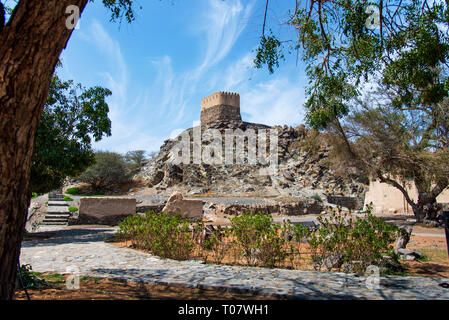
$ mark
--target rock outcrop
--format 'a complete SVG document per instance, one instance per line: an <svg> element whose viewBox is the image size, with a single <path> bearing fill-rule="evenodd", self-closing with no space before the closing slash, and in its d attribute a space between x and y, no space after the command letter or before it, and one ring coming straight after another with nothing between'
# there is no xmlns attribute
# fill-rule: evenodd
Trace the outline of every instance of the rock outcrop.
<svg viewBox="0 0 449 320"><path fill-rule="evenodd" d="M181 193L174 193L168 200L166 206L161 210L169 215L173 215L180 214L184 218L201 220L203 216L203 206L204 204L202 200L188 200L184 199Z"/></svg>
<svg viewBox="0 0 449 320"><path fill-rule="evenodd" d="M155 188L159 195L169 196L176 190L188 195L195 195L200 194L212 196L216 195L223 196L278 197L313 198L319 201L328 202L328 198L342 203L349 206L353 209L360 209L363 204L364 195L368 187L366 183L354 168L349 168L342 175L329 168L329 162L330 146L325 139L318 139L316 144L311 147L306 144L307 135L311 132L303 126L295 127L270 127L263 125L234 120L222 120L198 127L187 129L183 134L191 137L190 150L192 154L195 146L193 139L194 131L200 129L202 133L209 129L218 129L222 135L224 142L227 129L245 133L250 129L255 131L266 130L268 136L272 129L277 131L278 145L277 156L278 166L276 172L269 174L261 174L261 170L268 167L260 163L252 164L246 162L242 163L212 165L203 163L174 164L170 162L172 156L171 152L180 138L166 140L161 147L158 155L146 164L136 177L146 180L149 187ZM201 148L207 147L207 142L203 142ZM245 144L245 152L248 152L248 144Z"/></svg>

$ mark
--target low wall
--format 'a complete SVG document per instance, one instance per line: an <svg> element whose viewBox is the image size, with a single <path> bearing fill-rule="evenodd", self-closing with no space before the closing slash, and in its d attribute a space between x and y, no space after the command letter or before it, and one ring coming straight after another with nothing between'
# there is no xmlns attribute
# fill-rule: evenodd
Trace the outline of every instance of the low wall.
<svg viewBox="0 0 449 320"><path fill-rule="evenodd" d="M77 220L72 222L72 224L88 224L111 225L117 225L127 217L136 213L136 199L110 197L112 198L81 198L80 200L79 215Z"/></svg>
<svg viewBox="0 0 449 320"><path fill-rule="evenodd" d="M320 214L324 209L321 203L315 200L306 199L293 202L276 202L264 204L227 204L219 203L215 204L215 214L220 215L224 215L235 216L250 212L254 213L277 214L288 216L295 216L309 214Z"/></svg>
<svg viewBox="0 0 449 320"><path fill-rule="evenodd" d="M359 210L363 209L363 199L355 197L343 196L330 195L328 196L327 197L327 202L339 206L347 208L351 210Z"/></svg>

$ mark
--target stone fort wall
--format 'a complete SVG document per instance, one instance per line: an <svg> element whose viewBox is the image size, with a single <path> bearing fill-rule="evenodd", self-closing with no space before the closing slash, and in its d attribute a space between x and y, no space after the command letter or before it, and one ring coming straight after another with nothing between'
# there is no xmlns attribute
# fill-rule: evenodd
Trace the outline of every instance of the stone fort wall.
<svg viewBox="0 0 449 320"><path fill-rule="evenodd" d="M242 120L240 112L240 98L239 94L235 93L223 92L216 92L202 99L201 104L201 124L204 125L216 122L216 121L231 120L235 120L240 121Z"/></svg>

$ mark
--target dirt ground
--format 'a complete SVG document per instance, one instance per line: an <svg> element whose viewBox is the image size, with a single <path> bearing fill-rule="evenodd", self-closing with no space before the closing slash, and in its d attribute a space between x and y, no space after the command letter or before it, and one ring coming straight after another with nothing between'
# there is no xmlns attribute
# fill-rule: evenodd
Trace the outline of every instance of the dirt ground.
<svg viewBox="0 0 449 320"><path fill-rule="evenodd" d="M411 275L432 277L439 278L449 278L449 260L446 243L446 239L444 237L440 237L418 236L412 235L409 243L407 246L408 249L414 249L418 250L425 255L425 261L415 261L403 262L403 264L407 266L407 272Z"/></svg>
<svg viewBox="0 0 449 320"><path fill-rule="evenodd" d="M191 289L187 288L145 284L141 283L112 281L103 279L82 277L80 281L80 290L70 290L66 288L65 281L67 276L47 273L42 276L53 288L42 285L40 289L29 289L27 290L31 300L162 300L262 300L275 300L275 297L265 296L257 296L249 294L240 294L214 290ZM22 288L15 292L15 300L27 300L25 292Z"/></svg>

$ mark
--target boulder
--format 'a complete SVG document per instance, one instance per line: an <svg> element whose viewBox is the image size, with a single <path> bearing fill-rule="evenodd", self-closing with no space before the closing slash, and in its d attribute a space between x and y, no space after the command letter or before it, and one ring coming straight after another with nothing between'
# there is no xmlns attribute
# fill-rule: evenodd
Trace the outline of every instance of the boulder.
<svg viewBox="0 0 449 320"><path fill-rule="evenodd" d="M160 171L158 171L151 176L149 184L152 186L154 186L158 184L163 180L164 176L164 172Z"/></svg>
<svg viewBox="0 0 449 320"><path fill-rule="evenodd" d="M202 219L203 215L203 204L204 204L202 200L185 200L181 193L177 192L172 195L168 200L165 206L162 211L170 215L180 214L183 218L194 219Z"/></svg>
<svg viewBox="0 0 449 320"><path fill-rule="evenodd" d="M402 260L410 261L421 258L423 255L420 251L416 250L406 249L407 248L402 248L398 250L398 252L400 255Z"/></svg>
<svg viewBox="0 0 449 320"><path fill-rule="evenodd" d="M88 224L111 225L117 225L127 217L136 213L136 199L130 198L120 198L114 197L112 198L102 197L100 198L81 198L80 201L79 215L77 220L69 222L72 224Z"/></svg>

